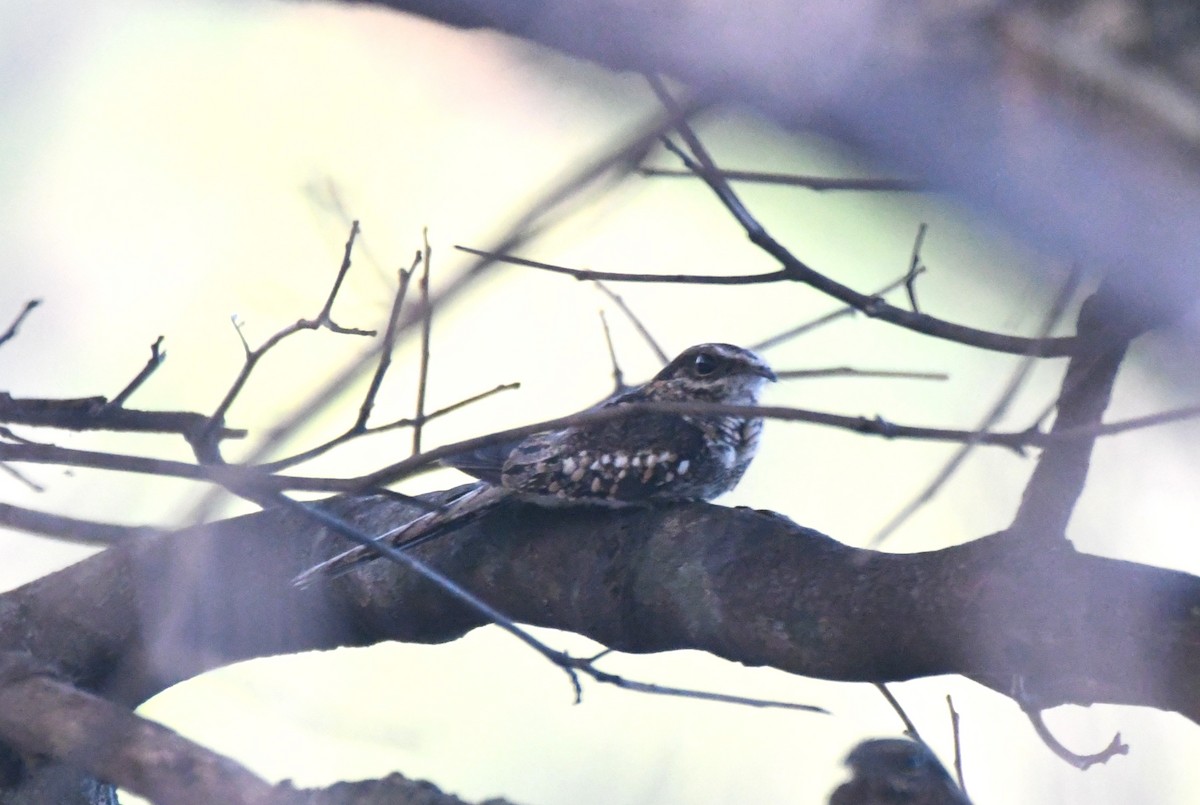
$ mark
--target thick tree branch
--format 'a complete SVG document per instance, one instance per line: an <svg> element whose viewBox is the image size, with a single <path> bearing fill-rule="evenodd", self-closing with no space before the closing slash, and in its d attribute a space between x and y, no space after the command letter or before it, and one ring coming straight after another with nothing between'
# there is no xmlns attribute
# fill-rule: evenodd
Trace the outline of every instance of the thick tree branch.
<svg viewBox="0 0 1200 805"><path fill-rule="evenodd" d="M1010 694L1013 679L1037 680L1038 704L1110 702L1159 707L1200 721L1200 582L1186 574L1071 553L1034 563L1000 534L937 552L895 555L852 549L774 515L702 504L627 510L547 510L514 503L421 550L427 561L519 621L576 631L621 651L646 652L695 647L735 661L836 680L889 681L946 673L967 674ZM196 528L178 536L127 543L0 597L0 648L22 646L77 684L129 705L210 668L250 657L389 640L441 643L480 625L479 618L434 586L381 561L321 588L292 589L290 579L317 559L344 548L345 541L327 534L314 553L311 524L301 517L270 511ZM338 499L331 509L366 531L378 532L418 510L388 497Z"/></svg>

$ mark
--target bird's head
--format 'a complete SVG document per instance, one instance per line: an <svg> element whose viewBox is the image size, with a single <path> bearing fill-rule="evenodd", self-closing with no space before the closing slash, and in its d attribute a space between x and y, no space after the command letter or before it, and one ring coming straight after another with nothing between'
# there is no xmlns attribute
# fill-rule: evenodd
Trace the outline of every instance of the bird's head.
<svg viewBox="0 0 1200 805"><path fill-rule="evenodd" d="M750 350L724 343L709 343L693 346L685 350L660 371L651 382L664 397L674 399L693 399L737 405L757 405L760 391L767 381L775 381L777 377L763 359Z"/></svg>

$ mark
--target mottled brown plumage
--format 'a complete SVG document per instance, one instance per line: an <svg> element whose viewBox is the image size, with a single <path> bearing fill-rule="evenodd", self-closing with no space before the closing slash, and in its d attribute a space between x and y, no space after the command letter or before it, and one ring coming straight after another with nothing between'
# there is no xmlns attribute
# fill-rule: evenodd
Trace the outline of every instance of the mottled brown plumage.
<svg viewBox="0 0 1200 805"><path fill-rule="evenodd" d="M519 442L489 447L450 459L446 462L486 482L434 512L428 513L382 538L396 547L472 518L509 495L549 503L589 502L619 505L648 501L709 500L735 487L756 453L763 420L730 416L640 412L635 415L532 434ZM648 382L607 399L594 408L603 409L634 403L689 401L744 405L756 405L761 387L776 376L755 353L729 344L703 344L686 349ZM377 555L361 545L298 576L297 584L306 584L321 574L337 574Z"/></svg>

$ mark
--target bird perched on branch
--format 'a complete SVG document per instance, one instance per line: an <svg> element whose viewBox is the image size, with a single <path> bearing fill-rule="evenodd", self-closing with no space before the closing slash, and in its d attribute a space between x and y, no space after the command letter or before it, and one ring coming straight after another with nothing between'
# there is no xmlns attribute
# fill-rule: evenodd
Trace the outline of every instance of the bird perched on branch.
<svg viewBox="0 0 1200 805"><path fill-rule="evenodd" d="M458 498L378 538L398 547L470 521L511 495L542 503L593 503L617 505L659 501L710 500L735 487L756 453L763 419L724 414L684 413L653 410L653 403L707 403L754 406L765 383L777 379L768 365L757 354L734 345L715 343L689 347L646 383L616 394L588 411L610 409L640 403L650 408L617 417L536 433L514 443L490 446L449 459L445 462L484 481ZM368 547L357 546L299 575L294 583L305 586L319 577L337 575L379 555Z"/></svg>

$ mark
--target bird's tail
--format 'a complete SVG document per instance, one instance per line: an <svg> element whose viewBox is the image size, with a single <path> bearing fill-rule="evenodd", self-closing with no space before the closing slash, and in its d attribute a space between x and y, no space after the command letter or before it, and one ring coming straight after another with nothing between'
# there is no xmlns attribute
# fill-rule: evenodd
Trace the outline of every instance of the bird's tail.
<svg viewBox="0 0 1200 805"><path fill-rule="evenodd" d="M462 527L473 521L509 495L508 491L485 483L480 483L462 495L447 503L377 537L375 542L403 550L434 537ZM358 545L310 568L294 578L291 584L302 588L309 587L319 580L336 578L362 564L378 558L381 553L373 547Z"/></svg>

